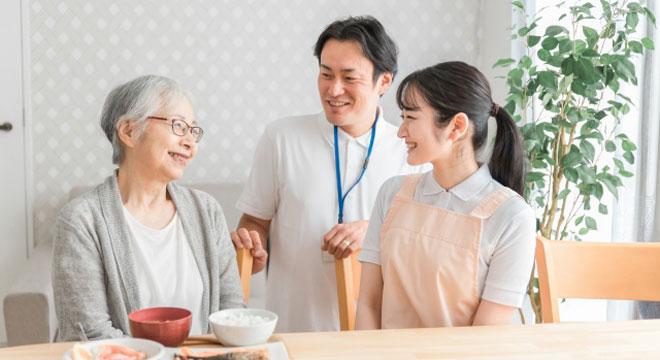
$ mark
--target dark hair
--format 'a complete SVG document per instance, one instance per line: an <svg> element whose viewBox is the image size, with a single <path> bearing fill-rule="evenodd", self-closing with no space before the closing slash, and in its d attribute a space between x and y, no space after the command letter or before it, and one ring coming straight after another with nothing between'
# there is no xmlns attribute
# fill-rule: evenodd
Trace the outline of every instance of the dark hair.
<svg viewBox="0 0 660 360"><path fill-rule="evenodd" d="M341 41L354 41L359 44L365 57L371 61L374 67L373 79L375 82L382 73L392 73L393 77L396 75L398 69L397 62L398 50L395 43L385 31L381 23L373 17L369 16L361 16L359 17L349 17L345 19L336 21L327 26L320 35L314 47L314 54L320 62L321 53L325 44L328 40L335 39Z"/></svg>
<svg viewBox="0 0 660 360"><path fill-rule="evenodd" d="M485 142L488 130L488 116L494 116L497 121L497 130L494 147L489 165L490 171L494 179L522 195L524 190L524 184L525 166L523 154L522 141L515 123L511 116L502 108L493 103L489 83L483 74L474 67L462 62L444 62L412 73L405 78L398 87L396 96L399 109L414 109L419 107L414 101L412 89L432 107L437 113L436 125L443 127L459 112L465 113L473 125L474 132L472 140L473 147L476 152Z"/></svg>

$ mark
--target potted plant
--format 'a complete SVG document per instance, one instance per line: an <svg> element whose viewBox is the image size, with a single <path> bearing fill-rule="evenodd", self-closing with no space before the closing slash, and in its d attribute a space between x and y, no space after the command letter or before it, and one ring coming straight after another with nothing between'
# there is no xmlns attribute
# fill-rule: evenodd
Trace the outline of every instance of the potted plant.
<svg viewBox="0 0 660 360"><path fill-rule="evenodd" d="M582 2L578 5L562 2L556 5L562 14L553 25L539 29L540 14L524 26L514 29L514 38L519 38L526 45L526 54L519 59L499 59L494 67L510 67L506 79L509 90L505 109L514 116L520 127L528 160L527 184L525 194L527 201L538 209L537 226L540 234L549 239L578 239L596 228L595 211L606 215L609 209L603 200L606 191L617 197L622 177L633 177L632 168L636 146L618 127L633 103L621 90L622 84L638 85L634 58L655 47L652 40L639 35L637 30L643 17L655 25L655 17L649 9L638 2L602 0ZM533 274L527 290L537 322L542 320L536 279ZM513 1L516 10L525 11L522 1Z"/></svg>

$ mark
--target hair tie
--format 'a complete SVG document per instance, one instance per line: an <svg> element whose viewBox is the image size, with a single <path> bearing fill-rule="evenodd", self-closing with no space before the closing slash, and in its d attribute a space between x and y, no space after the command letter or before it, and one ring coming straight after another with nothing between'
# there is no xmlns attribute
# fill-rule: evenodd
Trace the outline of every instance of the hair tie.
<svg viewBox="0 0 660 360"><path fill-rule="evenodd" d="M491 107L490 112L489 114L494 117L498 117L497 116L500 106L493 102Z"/></svg>

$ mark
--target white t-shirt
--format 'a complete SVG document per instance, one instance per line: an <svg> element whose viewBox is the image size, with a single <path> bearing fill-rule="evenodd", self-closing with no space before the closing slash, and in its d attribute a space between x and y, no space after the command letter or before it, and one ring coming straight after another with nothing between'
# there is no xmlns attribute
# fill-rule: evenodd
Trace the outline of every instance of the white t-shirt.
<svg viewBox="0 0 660 360"><path fill-rule="evenodd" d="M134 254L141 307L168 306L186 308L192 312L192 324L190 334L203 334L200 321L203 291L203 284L199 270L177 212L169 223L162 229L153 229L142 224L123 206L125 216L129 228L133 236L135 253Z"/></svg>
<svg viewBox="0 0 660 360"><path fill-rule="evenodd" d="M482 299L513 307L521 307L529 280L534 259L535 243L535 215L531 207L521 198L514 196L503 203L493 215L483 221L478 264L478 288ZM419 202L459 213L469 214L485 196L503 186L491 177L487 165L482 165L480 169L465 180L448 191L444 189L436 182L432 171L425 173L417 186L413 200ZM399 175L387 181L379 192L371 218L363 249L358 258L361 261L380 265L380 234L382 225L394 197L401 187L404 177Z"/></svg>
<svg viewBox="0 0 660 360"><path fill-rule="evenodd" d="M266 307L279 315L277 332L339 330L334 258L320 251L323 237L337 222L338 209L333 145L333 127L322 113L282 119L269 124L259 142L249 178L236 207L247 214L263 219L272 219L269 237L269 264L266 289ZM344 223L369 219L378 190L385 180L394 175L409 173L411 169L406 163L406 146L396 135L397 128L385 121L381 115L377 123L374 145L368 167L361 181L346 198L344 209ZM363 164L370 138L370 131L358 138L353 138L339 130L339 144L343 192L357 179Z"/></svg>

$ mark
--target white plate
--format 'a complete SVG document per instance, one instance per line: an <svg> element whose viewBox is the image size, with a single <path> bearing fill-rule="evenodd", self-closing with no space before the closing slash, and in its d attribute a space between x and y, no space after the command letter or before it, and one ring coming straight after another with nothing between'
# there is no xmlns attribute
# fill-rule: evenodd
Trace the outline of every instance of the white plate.
<svg viewBox="0 0 660 360"><path fill-rule="evenodd" d="M130 338L121 338L101 340L80 343L83 347L92 352L98 345L108 344L124 346L134 350L144 352L147 356L147 360L155 360L162 359L165 353L164 348L161 344L147 339ZM72 360L71 354L73 349L69 349L63 356L63 360Z"/></svg>
<svg viewBox="0 0 660 360"><path fill-rule="evenodd" d="M270 359L275 360L287 360L289 359L287 351L285 346L283 342L279 341L277 342L271 342L260 345L249 346L241 347L242 349L257 348L264 348L268 349L269 353ZM212 351L226 350L229 351L237 348L227 347L226 348L220 347L188 347L195 352ZM180 348L169 348L169 347L165 350L170 359L175 354L179 353Z"/></svg>

